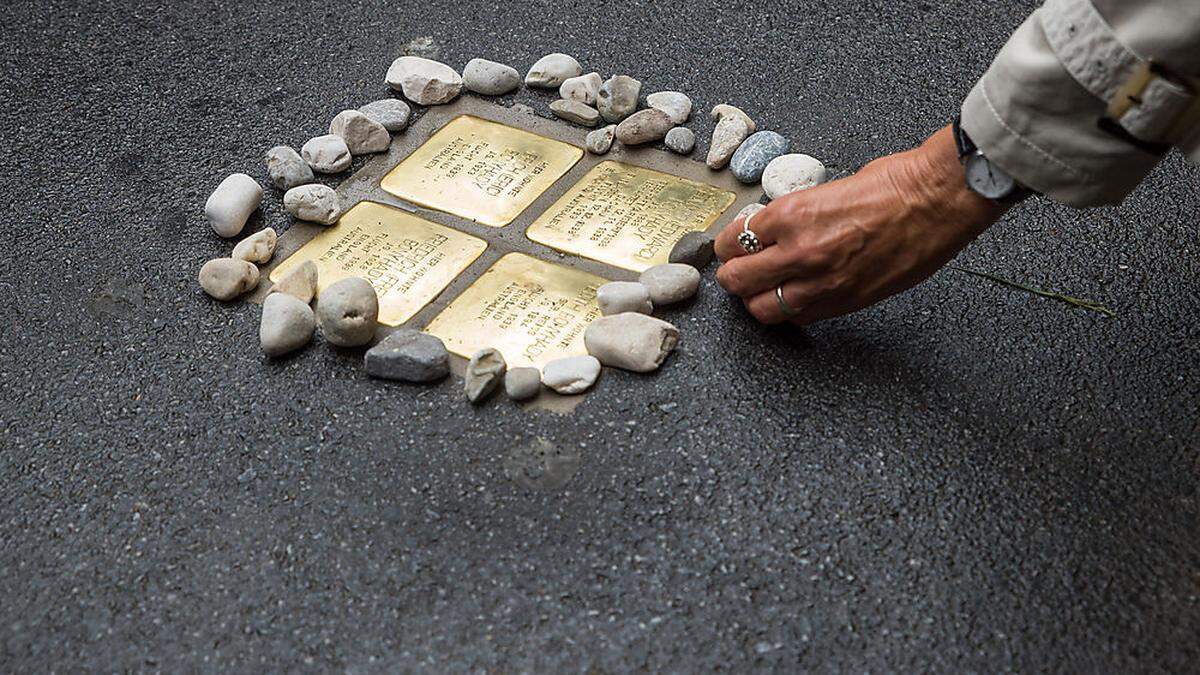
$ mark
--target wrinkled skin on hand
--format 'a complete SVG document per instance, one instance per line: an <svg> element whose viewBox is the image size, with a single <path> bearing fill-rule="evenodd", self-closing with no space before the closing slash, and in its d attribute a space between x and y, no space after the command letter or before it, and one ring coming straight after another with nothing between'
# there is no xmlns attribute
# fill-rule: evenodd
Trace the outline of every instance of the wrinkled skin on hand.
<svg viewBox="0 0 1200 675"><path fill-rule="evenodd" d="M732 222L716 237L716 253L723 263L717 273L718 282L729 292L742 298L750 313L761 323L774 324L786 321L801 325L859 310L916 285L952 259L963 248L1002 215L1006 208L968 190L949 127L942 129L916 149L875 160L853 176L781 197L751 219L750 228L765 246L761 252L749 256L736 241L742 230L742 218ZM790 316L778 304L775 288L782 285L784 299L797 314Z"/></svg>

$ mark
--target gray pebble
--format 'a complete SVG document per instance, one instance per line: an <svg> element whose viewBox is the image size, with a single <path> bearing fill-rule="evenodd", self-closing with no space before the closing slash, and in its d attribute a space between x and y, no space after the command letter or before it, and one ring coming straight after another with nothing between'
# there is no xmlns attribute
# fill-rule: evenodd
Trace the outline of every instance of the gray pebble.
<svg viewBox="0 0 1200 675"><path fill-rule="evenodd" d="M365 345L374 338L378 313L378 301L376 293L370 283L360 277L349 277L338 281L323 289L319 295L316 314L323 335L330 344L343 347L353 347Z"/></svg>
<svg viewBox="0 0 1200 675"><path fill-rule="evenodd" d="M337 222L341 214L340 199L334 189L322 184L314 183L293 188L285 193L283 201L284 209L296 219L327 225Z"/></svg>
<svg viewBox="0 0 1200 675"><path fill-rule="evenodd" d="M302 146L301 155L304 160L315 172L324 173L337 173L345 170L350 167L352 159L351 153L344 139L334 134L327 134L310 139Z"/></svg>
<svg viewBox="0 0 1200 675"><path fill-rule="evenodd" d="M382 99L367 104L359 108L360 112L379 123L390 132L401 131L407 126L411 112L410 107L404 101L397 99Z"/></svg>
<svg viewBox="0 0 1200 675"><path fill-rule="evenodd" d="M357 155L383 152L389 148L391 141L391 136L388 130L381 124L358 110L343 110L337 114L331 122L328 133L342 137L352 155Z"/></svg>
<svg viewBox="0 0 1200 675"><path fill-rule="evenodd" d="M639 313L623 313L597 319L590 324L585 332L585 343L590 354L597 358L602 364L635 372L650 372L658 369L666 358L677 346L679 338L678 330L671 323Z"/></svg>
<svg viewBox="0 0 1200 675"><path fill-rule="evenodd" d="M692 109L692 101L688 96L680 92L672 91L661 91L650 94L647 98L647 103L649 107L661 110L669 116L674 124L679 125L684 123L689 119Z"/></svg>
<svg viewBox="0 0 1200 675"><path fill-rule="evenodd" d="M585 144L588 151L594 154L602 155L608 152L611 148L615 137L616 125L610 125L588 133L585 140Z"/></svg>
<svg viewBox="0 0 1200 675"><path fill-rule="evenodd" d="M206 293L215 299L226 301L233 299L256 287L259 281L259 270L254 264L243 260L236 260L232 258L218 258L207 262L201 267L198 277L199 284Z"/></svg>
<svg viewBox="0 0 1200 675"><path fill-rule="evenodd" d="M730 170L738 180L744 183L751 184L759 182L767 165L774 159L788 152L790 145L790 140L773 131L760 131L749 136L740 146L734 154L730 162Z"/></svg>
<svg viewBox="0 0 1200 675"><path fill-rule="evenodd" d="M474 404L481 402L494 392L501 383L505 375L507 367L504 357L499 351L493 348L485 348L475 353L471 358L467 366L464 379L464 392L469 401Z"/></svg>
<svg viewBox="0 0 1200 675"><path fill-rule="evenodd" d="M541 389L541 373L537 368L529 367L518 367L507 370L504 379L504 387L506 395L512 400L519 401L529 400L537 396Z"/></svg>
<svg viewBox="0 0 1200 675"><path fill-rule="evenodd" d="M277 242L277 232L272 228L266 228L245 238L234 247L231 257L235 259L260 264L268 262L273 255Z"/></svg>
<svg viewBox="0 0 1200 675"><path fill-rule="evenodd" d="M651 302L648 289L639 282L631 282L617 281L604 284L597 289L597 303L602 315L611 315L629 312L636 312L650 315L653 311L653 303Z"/></svg>
<svg viewBox="0 0 1200 675"><path fill-rule="evenodd" d="M661 111L654 109L645 109L632 114L618 125L616 131L616 139L625 145L630 146L653 142L661 140L673 126L669 117Z"/></svg>
<svg viewBox="0 0 1200 675"><path fill-rule="evenodd" d="M583 103L573 100L561 99L553 102L550 106L551 111L559 118L584 126L593 127L600 121L599 113L593 108Z"/></svg>
<svg viewBox="0 0 1200 675"><path fill-rule="evenodd" d="M316 319L313 311L308 304L290 295L275 293L267 296L263 304L259 335L262 351L269 356L278 356L291 352L308 344L311 340L316 327Z"/></svg>
<svg viewBox="0 0 1200 675"><path fill-rule="evenodd" d="M283 293L296 298L307 304L311 302L312 298L316 295L318 283L318 269L314 261L307 260L270 288L269 293Z"/></svg>
<svg viewBox="0 0 1200 675"><path fill-rule="evenodd" d="M582 74L582 67L576 59L566 54L558 53L552 53L541 58L531 67L524 80L527 86L539 88L558 88L568 79Z"/></svg>
<svg viewBox="0 0 1200 675"><path fill-rule="evenodd" d="M813 187L824 182L826 178L826 169L822 162L806 154L784 154L770 161L762 174L762 186L769 199L775 199L790 193Z"/></svg>
<svg viewBox="0 0 1200 675"><path fill-rule="evenodd" d="M598 72L592 72L587 74L570 78L564 81L559 89L560 97L564 99L577 101L589 106L595 106L597 101L598 93L603 81Z"/></svg>
<svg viewBox="0 0 1200 675"><path fill-rule="evenodd" d="M592 355L582 355L562 358L554 360L546 364L542 370L542 383L560 394L569 395L579 394L587 390L596 382L601 370L601 363Z"/></svg>
<svg viewBox="0 0 1200 675"><path fill-rule="evenodd" d="M394 61L389 68L385 77L386 83L395 90L399 90L411 101L420 105L438 105L448 103L460 94L463 84L462 77L452 68L446 64L416 56L402 56Z"/></svg>
<svg viewBox="0 0 1200 675"><path fill-rule="evenodd" d="M249 217L261 205L263 190L255 180L245 173L236 173L226 177L211 194L205 204L204 211L209 224L218 235L226 238L235 236L240 233Z"/></svg>
<svg viewBox="0 0 1200 675"><path fill-rule="evenodd" d="M480 58L476 58L469 61L463 71L463 83L468 90L481 95L494 96L506 94L515 90L521 85L521 77L517 70L505 64Z"/></svg>
<svg viewBox="0 0 1200 675"><path fill-rule="evenodd" d="M618 75L610 78L601 85L597 95L597 106L602 117L610 123L619 123L631 115L636 111L641 89L641 82L631 77L623 75Z"/></svg>
<svg viewBox="0 0 1200 675"><path fill-rule="evenodd" d="M449 374L449 354L443 342L438 337L407 328L402 328L393 332L365 353L364 362L366 372L373 377L420 383L438 381Z"/></svg>
<svg viewBox="0 0 1200 675"><path fill-rule="evenodd" d="M695 146L695 134L691 129L684 127L675 127L666 133L665 142L666 146L671 150L679 154L684 155L690 154L693 150Z"/></svg>
<svg viewBox="0 0 1200 675"><path fill-rule="evenodd" d="M705 232L694 231L686 233L675 245L669 255L669 262L689 265L699 270L705 269L714 257L714 239Z"/></svg>
<svg viewBox="0 0 1200 675"><path fill-rule="evenodd" d="M716 170L724 167L744 140L756 130L756 125L745 113L736 107L725 104L719 104L713 108L711 115L716 121L706 163L712 169Z"/></svg>
<svg viewBox="0 0 1200 675"><path fill-rule="evenodd" d="M700 273L695 267L686 264L672 263L653 266L640 274L639 281L647 288L651 300L656 307L684 301L693 297L697 292L700 281Z"/></svg>
<svg viewBox="0 0 1200 675"><path fill-rule="evenodd" d="M287 190L297 186L313 182L315 178L311 168L292 147L280 145L272 148L265 153L265 162L271 179L276 188L282 190Z"/></svg>

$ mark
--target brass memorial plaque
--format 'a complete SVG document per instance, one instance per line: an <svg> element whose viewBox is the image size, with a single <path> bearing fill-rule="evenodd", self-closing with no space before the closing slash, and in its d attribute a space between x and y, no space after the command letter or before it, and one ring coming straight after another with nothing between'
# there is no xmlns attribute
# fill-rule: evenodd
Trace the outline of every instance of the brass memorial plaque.
<svg viewBox="0 0 1200 675"><path fill-rule="evenodd" d="M425 331L442 339L451 352L467 358L482 348L493 347L501 352L509 366L542 366L553 359L587 353L583 338L585 327L599 315L595 291L608 280L585 272L536 259L522 253L509 253L501 258L428 325Z"/></svg>
<svg viewBox="0 0 1200 675"><path fill-rule="evenodd" d="M410 202L472 220L488 226L501 227L510 223L583 156L583 150L573 145L494 122L467 115L453 119L384 177L381 184L383 190Z"/></svg>
<svg viewBox="0 0 1200 675"><path fill-rule="evenodd" d="M660 172L609 160L597 165L534 222L526 232L530 239L560 251L579 255L618 267L638 272L667 261L672 247L686 232L706 230L735 200L735 194L713 186Z"/></svg>
<svg viewBox="0 0 1200 675"><path fill-rule="evenodd" d="M371 283L379 298L379 322L392 327L404 323L438 295L486 249L487 245L483 240L428 221L395 208L372 202L361 202L342 215L337 224L320 233L272 271L269 278L276 283L302 263L311 260L317 265L319 290L343 278L358 275Z"/></svg>

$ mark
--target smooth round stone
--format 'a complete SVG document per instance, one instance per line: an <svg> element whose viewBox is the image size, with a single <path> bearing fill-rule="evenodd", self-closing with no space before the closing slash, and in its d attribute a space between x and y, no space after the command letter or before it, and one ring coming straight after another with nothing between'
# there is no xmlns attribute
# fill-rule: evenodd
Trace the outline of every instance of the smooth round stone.
<svg viewBox="0 0 1200 675"><path fill-rule="evenodd" d="M711 115L716 122L713 133L706 162L711 169L717 170L726 166L737 149L746 138L755 131L756 125L745 113L736 107L725 104L719 104L713 108Z"/></svg>
<svg viewBox="0 0 1200 675"><path fill-rule="evenodd" d="M541 391L541 373L537 368L529 367L516 367L508 370L504 377L504 387L506 395L511 399L517 401L523 401L535 398Z"/></svg>
<svg viewBox="0 0 1200 675"><path fill-rule="evenodd" d="M263 191L260 185L249 175L242 173L235 173L225 178L207 199L204 210L207 219L214 232L223 237L233 237L240 233L249 217L261 204Z"/></svg>
<svg viewBox="0 0 1200 675"><path fill-rule="evenodd" d="M644 109L633 114L617 125L616 139L625 145L632 146L662 140L673 125L669 117L661 111L654 109Z"/></svg>
<svg viewBox="0 0 1200 675"><path fill-rule="evenodd" d="M400 91L411 101L420 105L438 105L447 103L458 96L463 86L463 79L455 70L446 64L416 56L402 56L394 61L389 68L385 77L387 83L392 89Z"/></svg>
<svg viewBox="0 0 1200 675"><path fill-rule="evenodd" d="M237 297L256 287L259 281L259 270L254 264L246 261L229 258L218 258L207 262L201 267L198 277L199 284L206 293L217 300L227 301Z"/></svg>
<svg viewBox="0 0 1200 675"><path fill-rule="evenodd" d="M714 257L714 240L706 232L694 231L685 234L673 247L668 258L670 263L684 264L689 265L699 270L704 270Z"/></svg>
<svg viewBox="0 0 1200 675"><path fill-rule="evenodd" d="M263 303L259 335L261 350L269 356L279 356L296 350L308 344L311 340L316 327L316 319L314 313L308 304L290 295L284 294L269 294Z"/></svg>
<svg viewBox="0 0 1200 675"><path fill-rule="evenodd" d="M604 284L597 289L597 303L602 315L611 315L629 312L636 312L650 315L653 311L653 303L651 302L648 289L639 282L629 282L617 281Z"/></svg>
<svg viewBox="0 0 1200 675"><path fill-rule="evenodd" d="M234 248L231 257L238 260L261 264L270 260L276 247L277 239L277 232L272 228L265 228L240 241Z"/></svg>
<svg viewBox="0 0 1200 675"><path fill-rule="evenodd" d="M294 149L288 146L279 145L269 149L265 154L265 162L272 181L276 188L282 190L287 190L297 186L313 182L315 178L312 169Z"/></svg>
<svg viewBox="0 0 1200 675"><path fill-rule="evenodd" d="M695 267L686 264L668 263L654 266L646 270L640 275L639 280L647 289L651 300L656 307L676 303L692 298L698 290L700 281L700 273Z"/></svg>
<svg viewBox="0 0 1200 675"><path fill-rule="evenodd" d="M760 181L767 165L776 158L788 152L790 145L790 141L778 133L771 131L760 131L749 136L740 146L734 154L730 162L730 170L737 179L743 183L752 184Z"/></svg>
<svg viewBox="0 0 1200 675"><path fill-rule="evenodd" d="M446 377L449 372L449 354L443 342L439 338L413 329L401 328L392 333L365 353L364 362L366 372L373 377L419 383L433 382Z"/></svg>
<svg viewBox="0 0 1200 675"><path fill-rule="evenodd" d="M318 283L318 269L314 261L310 260L293 269L290 273L271 287L269 293L280 293L292 296L308 304L316 294Z"/></svg>
<svg viewBox="0 0 1200 675"><path fill-rule="evenodd" d="M521 76L517 70L505 64L480 58L475 58L468 62L463 71L463 83L468 90L481 95L496 96L506 94L517 89L521 83Z"/></svg>
<svg viewBox="0 0 1200 675"><path fill-rule="evenodd" d="M531 67L524 80L527 86L539 88L558 88L568 79L582 74L582 67L576 59L566 54L558 53L552 53L541 58Z"/></svg>
<svg viewBox="0 0 1200 675"><path fill-rule="evenodd" d="M671 150L679 154L684 155L690 154L693 150L695 146L695 135L693 131L685 127L675 127L666 133L665 142L666 146Z"/></svg>
<svg viewBox="0 0 1200 675"><path fill-rule="evenodd" d="M335 190L325 185L314 183L293 188L285 193L283 203L285 210L296 219L327 225L337 222L341 214L340 199Z"/></svg>
<svg viewBox="0 0 1200 675"><path fill-rule="evenodd" d="M636 111L642 85L640 81L625 75L618 75L610 78L601 85L597 95L597 106L602 118L611 123L620 123Z"/></svg>
<svg viewBox="0 0 1200 675"><path fill-rule="evenodd" d="M542 383L560 394L571 395L583 393L595 383L601 371L601 363L592 355L581 355L556 359L546 364L542 370Z"/></svg>
<svg viewBox="0 0 1200 675"><path fill-rule="evenodd" d="M467 366L464 379L464 392L469 401L474 404L482 401L494 392L501 383L507 370L507 364L502 354L494 348L485 348L475 353L471 358Z"/></svg>
<svg viewBox="0 0 1200 675"><path fill-rule="evenodd" d="M585 332L585 344L589 353L605 365L635 372L650 372L658 369L678 343L679 335L677 328L668 322L641 313L622 313L597 319L590 324Z"/></svg>
<svg viewBox="0 0 1200 675"><path fill-rule="evenodd" d="M387 150L391 142L391 135L383 125L357 110L343 110L337 114L331 122L328 133L342 137L352 155L370 154Z"/></svg>
<svg viewBox="0 0 1200 675"><path fill-rule="evenodd" d="M564 81L559 89L560 97L567 100L574 100L589 106L595 106L600 88L603 82L601 76L596 71L582 75L570 78Z"/></svg>
<svg viewBox="0 0 1200 675"><path fill-rule="evenodd" d="M359 108L360 112L380 124L390 132L401 131L407 126L411 112L410 107L404 101L397 99L382 99L367 104Z"/></svg>
<svg viewBox="0 0 1200 675"><path fill-rule="evenodd" d="M593 108L580 102L572 100L561 99L553 102L550 107L551 111L559 118L584 126L593 127L600 121L599 113Z"/></svg>
<svg viewBox="0 0 1200 675"><path fill-rule="evenodd" d="M378 300L374 288L365 280L359 277L348 277L334 283L322 290L318 298L317 319L326 341L334 345L344 347L354 347L368 344L374 337L378 312Z"/></svg>
<svg viewBox="0 0 1200 675"><path fill-rule="evenodd" d="M661 91L650 94L647 98L648 106L662 111L668 115L674 124L679 125L685 123L690 117L693 105L691 99L683 93L674 91Z"/></svg>
<svg viewBox="0 0 1200 675"><path fill-rule="evenodd" d="M585 140L585 144L588 151L594 154L602 155L608 152L611 148L615 137L616 125L610 125L588 133Z"/></svg>
<svg viewBox="0 0 1200 675"><path fill-rule="evenodd" d="M810 188L823 183L826 179L826 168L820 160L805 154L785 154L775 158L768 163L761 177L763 190L771 200L790 193Z"/></svg>
<svg viewBox="0 0 1200 675"><path fill-rule="evenodd" d="M310 139L302 146L301 155L304 160L315 172L324 173L336 173L346 170L351 165L352 157L349 149L345 141L342 137L332 134L327 134Z"/></svg>

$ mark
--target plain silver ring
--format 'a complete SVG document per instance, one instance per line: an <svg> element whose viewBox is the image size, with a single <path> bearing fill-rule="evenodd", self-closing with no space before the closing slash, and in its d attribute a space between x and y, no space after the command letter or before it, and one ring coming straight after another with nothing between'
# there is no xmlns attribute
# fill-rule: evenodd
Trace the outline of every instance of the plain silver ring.
<svg viewBox="0 0 1200 675"><path fill-rule="evenodd" d="M775 294L778 306L785 316L789 318L793 318L801 313L802 310L793 308L784 298L782 285L776 287Z"/></svg>

